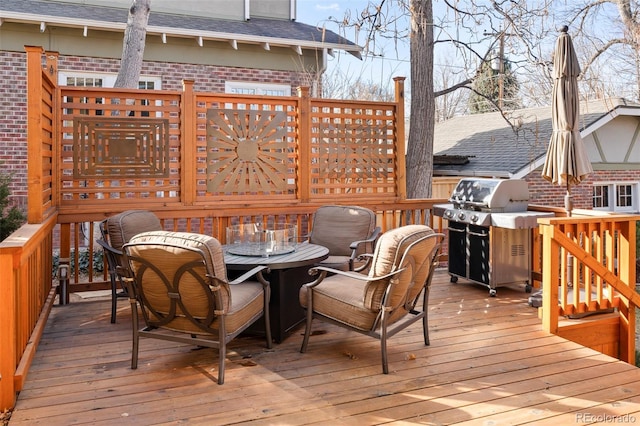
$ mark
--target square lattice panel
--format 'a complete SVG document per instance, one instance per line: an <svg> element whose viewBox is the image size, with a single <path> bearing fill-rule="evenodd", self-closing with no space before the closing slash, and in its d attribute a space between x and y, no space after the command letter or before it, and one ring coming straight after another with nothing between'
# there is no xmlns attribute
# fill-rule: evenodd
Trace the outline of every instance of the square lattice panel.
<svg viewBox="0 0 640 426"><path fill-rule="evenodd" d="M139 118L76 117L74 121L74 142L73 146L74 172L74 178L98 178L126 176L140 178L169 177L169 121L165 119Z"/></svg>

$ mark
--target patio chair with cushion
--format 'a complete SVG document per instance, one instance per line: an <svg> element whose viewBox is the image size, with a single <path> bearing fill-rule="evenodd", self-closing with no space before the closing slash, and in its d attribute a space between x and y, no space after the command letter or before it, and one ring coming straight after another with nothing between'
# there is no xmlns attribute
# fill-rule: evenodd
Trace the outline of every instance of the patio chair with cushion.
<svg viewBox="0 0 640 426"><path fill-rule="evenodd" d="M122 253L122 247L126 243L135 235L142 232L162 229L161 223L157 216L152 212L143 210L128 210L108 218L100 222L99 227L102 238L96 241L103 248L103 252L106 259L111 285L112 306L111 307L111 324L116 322L117 301L119 295L126 296L126 293L118 293L118 282L123 291L122 278L118 273L117 268L125 265Z"/></svg>
<svg viewBox="0 0 640 426"><path fill-rule="evenodd" d="M152 231L136 235L123 248L132 278L125 278L132 308L133 343L131 369L137 369L140 336L218 349L219 363L218 384L224 384L226 347L228 343L258 319L264 317L267 348L272 348L268 305L270 296L270 286L263 276L266 266L258 266L232 281L228 282L222 247L218 240L210 236L186 232ZM140 327L138 305L145 324ZM258 281L248 280L255 276Z"/></svg>
<svg viewBox="0 0 640 426"><path fill-rule="evenodd" d="M312 228L309 237L309 243L325 246L329 249L329 257L320 263L319 265L347 271L364 271L370 263L369 257L362 260L357 256L367 253L372 253L375 246L375 242L380 233L380 228L376 226L376 216L374 212L366 208L355 206L328 205L319 207L313 217Z"/></svg>
<svg viewBox="0 0 640 426"><path fill-rule="evenodd" d="M299 294L300 303L306 310L306 325L301 352L306 352L314 317L315 318L380 339L383 373L388 374L387 339L422 318L425 345L429 345L427 306L430 286L434 270L439 260L441 246L444 235L433 231L430 227L422 225L407 225L389 231L381 235L377 242L368 275L352 272L346 272L320 266L313 268L309 273L319 273L318 278L302 287ZM422 305L417 305L422 292Z"/></svg>

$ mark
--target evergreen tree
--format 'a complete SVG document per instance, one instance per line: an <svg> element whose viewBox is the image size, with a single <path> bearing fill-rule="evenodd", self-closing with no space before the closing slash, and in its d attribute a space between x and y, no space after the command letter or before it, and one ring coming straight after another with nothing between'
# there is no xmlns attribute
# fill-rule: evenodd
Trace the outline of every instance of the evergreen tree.
<svg viewBox="0 0 640 426"><path fill-rule="evenodd" d="M0 173L0 241L5 239L25 222L26 218L24 214L15 206L9 207L10 186L11 177L6 174Z"/></svg>
<svg viewBox="0 0 640 426"><path fill-rule="evenodd" d="M499 71L495 69L491 66L491 62L483 62L480 69L478 77L474 80L473 87L474 91L469 98L469 108L472 113L481 113L497 111L500 104L500 78ZM510 62L505 60L504 64L502 108L507 110L511 110L520 108L521 104L518 97L519 84L515 75L512 71Z"/></svg>

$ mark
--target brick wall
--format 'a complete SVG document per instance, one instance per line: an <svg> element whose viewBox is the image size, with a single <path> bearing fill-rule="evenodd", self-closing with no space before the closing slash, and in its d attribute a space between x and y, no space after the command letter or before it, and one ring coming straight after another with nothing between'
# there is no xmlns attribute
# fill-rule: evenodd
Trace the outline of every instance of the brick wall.
<svg viewBox="0 0 640 426"><path fill-rule="evenodd" d="M187 64L158 62L144 62L141 74L162 77L162 90L182 90L182 80L194 80L194 91L224 93L226 80L240 81L249 81L265 83L290 84L292 88L292 93L295 93L295 88L301 85L308 85L306 74L298 72L280 71L229 67ZM118 73L120 60L95 58L62 56L58 60L58 70L65 71L109 73Z"/></svg>
<svg viewBox="0 0 640 426"><path fill-rule="evenodd" d="M26 141L26 54L14 52L0 52L0 104L0 170L4 173L10 174L13 178L11 189L11 203L17 205L26 210L27 180L26 160L27 156Z"/></svg>
<svg viewBox="0 0 640 426"><path fill-rule="evenodd" d="M640 171L636 170L626 170L614 171L609 170L605 171L595 171L578 185L571 187L571 193L574 208L585 209L592 209L592 185L602 182L620 182L625 181L636 182L640 182ZM541 177L541 170L537 171L529 174L525 179L529 183L530 199L531 204L545 205L559 207L564 207L564 198L567 188L553 185Z"/></svg>
<svg viewBox="0 0 640 426"><path fill-rule="evenodd" d="M13 175L11 188L12 196L11 202L26 210L27 195L26 148L26 53L1 51L0 56L0 118L0 170ZM163 90L181 90L183 79L194 80L194 91L220 93L225 91L225 80L260 82L291 85L293 94L297 86L310 85L306 73L189 64L154 62L145 62L141 71L142 75L161 76ZM118 73L120 61L111 59L65 56L61 54L58 59L58 70L63 71L113 73Z"/></svg>

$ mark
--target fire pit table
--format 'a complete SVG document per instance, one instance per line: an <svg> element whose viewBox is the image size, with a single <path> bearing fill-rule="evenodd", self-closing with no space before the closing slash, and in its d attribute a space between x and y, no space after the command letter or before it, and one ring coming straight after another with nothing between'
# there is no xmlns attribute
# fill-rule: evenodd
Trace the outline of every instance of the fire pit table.
<svg viewBox="0 0 640 426"><path fill-rule="evenodd" d="M307 271L314 265L328 257L329 249L323 246L305 243L297 244L297 232L289 228L275 227L266 231L256 224L247 224L227 230L227 245L223 246L225 263L229 274L245 272L259 265L269 266L269 272L264 277L270 282L271 292L269 308L272 336L275 342L280 343L305 319L305 313L299 302L298 293L302 285L313 280ZM264 334L264 321L258 320L246 331L252 334Z"/></svg>

